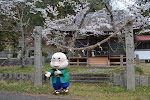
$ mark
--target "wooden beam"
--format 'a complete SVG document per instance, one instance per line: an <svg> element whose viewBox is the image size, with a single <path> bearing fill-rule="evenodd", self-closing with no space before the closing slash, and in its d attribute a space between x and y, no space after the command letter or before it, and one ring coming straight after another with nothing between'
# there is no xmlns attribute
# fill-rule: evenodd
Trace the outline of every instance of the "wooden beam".
<svg viewBox="0 0 150 100"><path fill-rule="evenodd" d="M120 67L123 67L123 55L120 55Z"/></svg>
<svg viewBox="0 0 150 100"><path fill-rule="evenodd" d="M110 40L108 40L108 66L110 66L110 50L109 43L110 45Z"/></svg>
<svg viewBox="0 0 150 100"><path fill-rule="evenodd" d="M86 59L87 63L86 66L89 66L89 50L87 50L87 61ZM89 46L90 41L88 36L87 38L87 46Z"/></svg>
<svg viewBox="0 0 150 100"><path fill-rule="evenodd" d="M136 65L139 65L139 54L136 54Z"/></svg>

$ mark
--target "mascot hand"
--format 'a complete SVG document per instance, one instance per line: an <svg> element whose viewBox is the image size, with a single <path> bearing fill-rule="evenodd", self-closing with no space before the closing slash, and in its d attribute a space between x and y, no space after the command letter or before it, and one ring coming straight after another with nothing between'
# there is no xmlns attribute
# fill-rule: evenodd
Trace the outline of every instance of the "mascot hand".
<svg viewBox="0 0 150 100"><path fill-rule="evenodd" d="M58 70L54 72L55 75L62 74L62 72L57 69Z"/></svg>
<svg viewBox="0 0 150 100"><path fill-rule="evenodd" d="M46 72L45 76L48 77L50 77L51 73L50 72Z"/></svg>

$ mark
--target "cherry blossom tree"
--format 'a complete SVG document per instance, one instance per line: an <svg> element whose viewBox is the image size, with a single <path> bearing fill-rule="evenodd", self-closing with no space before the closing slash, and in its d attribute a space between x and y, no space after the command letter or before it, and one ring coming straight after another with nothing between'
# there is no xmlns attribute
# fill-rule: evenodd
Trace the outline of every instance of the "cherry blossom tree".
<svg viewBox="0 0 150 100"><path fill-rule="evenodd" d="M133 26L134 24L133 28L136 29L138 29L142 30L143 29L150 24L150 9L149 11L150 7L150 1L146 0L105 0L107 1L111 1L110 4L112 6L111 9L112 7L111 11L113 12L114 10L116 11L123 10L124 12L124 16L127 15L127 16L131 16L133 20L134 19L135 20ZM140 33L142 32L139 32L136 34ZM117 5L119 6L114 6Z"/></svg>
<svg viewBox="0 0 150 100"><path fill-rule="evenodd" d="M40 8L36 8L32 3L30 4L34 10L33 13L39 12L39 11L43 14L43 18L45 18L44 28L43 35L45 37L49 40L51 39L47 38L48 34L52 36L53 35L55 34L54 38L52 38L52 40L61 44L65 45L64 40L66 40L66 35L70 34L65 31L72 31L72 41L70 46L72 47L75 42L76 39L79 34L87 36L92 35L98 36L99 35L105 35L105 33L103 30L101 31L98 29L105 28L109 30L112 30L112 32L116 31L124 22L125 24L125 20L122 20L127 16L132 16L133 19L135 19L134 26L134 28L142 29L143 28L147 25L148 25L149 16L144 16L142 12L143 12L149 9L149 2L145 2L147 3L140 5L139 6L137 2L130 2L130 6L126 1L127 0L122 0L126 8L121 11L123 12L121 16L115 16L116 12L120 12L120 10L117 11L112 9L113 7L111 6L112 2L111 0L101 0L102 3L106 9L104 9L100 11L96 11L92 13L91 12L89 7L90 4L85 0L79 0L79 2L77 2L69 0L65 0L63 1L58 3L55 7L48 5L47 6L47 7L42 9ZM71 7L72 7L74 14L66 14L66 16L58 17L60 13L61 12L57 9L60 7L65 7L67 3ZM120 42L124 42L120 36L122 35L118 35L118 37ZM51 18L49 15L50 12L52 14L54 18ZM104 16L102 17L98 17L98 14L102 14ZM91 13L91 15L89 19L91 20L86 20L87 16L88 18ZM133 7L133 4L135 4L137 5ZM118 20L118 17L120 17L120 20ZM50 43L51 43L51 41L47 42ZM38 1L41 2L43 1ZM90 32L91 34L88 33Z"/></svg>
<svg viewBox="0 0 150 100"><path fill-rule="evenodd" d="M132 28L139 29L141 30L135 34L139 35L143 30L143 32L146 31L148 32L148 29L145 30L145 29L149 24L150 26L150 2L141 2L137 1L136 6L133 7L133 5L130 9L131 13L133 17L133 19L135 19L134 23L134 27Z"/></svg>
<svg viewBox="0 0 150 100"><path fill-rule="evenodd" d="M126 0L118 0L117 2L123 3L119 5L125 4L123 5L125 6L117 8L117 9L122 8L120 9L124 10L124 14L132 17L132 19L134 19L133 25L133 29L136 31L134 31L135 35L134 33L135 37L136 37L136 36L146 32L146 33L150 32L150 28L149 30L148 27L150 24L150 2L149 2L145 0L130 0L132 1ZM125 41L121 35L117 35L120 43L121 43L125 51ZM137 44L135 40L135 46L136 48L136 44Z"/></svg>
<svg viewBox="0 0 150 100"><path fill-rule="evenodd" d="M31 6L32 6L32 13L35 13L40 12L43 14L43 18L45 18L44 28L43 32L43 36L50 40L48 37L50 34L52 40L59 43L64 45L65 44L66 36L70 34L66 32L68 31L72 31L72 39L70 39L71 43L68 43L70 47L73 47L77 37L79 34L89 36L88 32L92 32L95 35L105 34L103 33L105 32L97 30L102 27L105 27L109 29L112 27L111 25L106 19L108 17L104 10L102 11L97 11L93 13L92 14L90 22L86 21L88 22L88 26L85 22L85 18L89 16L87 16L91 11L91 9L89 7L90 3L85 0L79 0L79 2L76 2L72 0L65 0L57 3L57 4L55 7L48 4L47 3L47 7L43 8L38 8L34 5L35 3L36 2L30 3L27 4ZM69 5L71 8L69 9L72 9L72 13L70 14L66 14L65 16L57 17L60 15L61 11L59 11L59 8L66 8L64 7ZM103 13L103 18L101 18L97 17L97 14L101 13L99 12ZM50 13L53 17L49 16ZM43 1L39 1L37 2L41 2ZM50 42L47 43L51 43L51 40Z"/></svg>
<svg viewBox="0 0 150 100"><path fill-rule="evenodd" d="M22 38L22 48L21 59L22 69L25 65L25 61L26 47L26 41L27 29L29 21L29 18L27 18L28 13L29 15L28 9L28 5L26 5L25 0L1 0L0 3L1 10L0 8L1 15L4 15L8 18L6 19L13 20L17 25L18 26L13 26L13 28L12 29L19 33L21 32Z"/></svg>
<svg viewBox="0 0 150 100"><path fill-rule="evenodd" d="M67 0L61 1L54 5L57 5L52 7L49 3L45 8L37 8L36 5L37 2L43 2L40 0L36 0L36 1L28 3L27 4L29 7L30 5L32 9L31 13L34 13L41 12L43 16L42 16L45 20L44 24L43 35L48 41L47 43L53 43L52 41L59 43L63 45L69 44L70 48L74 47L74 44L78 35L83 35L88 36L93 35L97 36L100 35L104 35L106 34L103 29L106 29L111 31L114 32L121 27L122 24L126 22L123 19L127 16L132 16L133 19L135 19L134 26L134 28L138 28L142 29L141 26L144 28L148 23L149 16L143 16L142 10L143 11L144 11L149 8L149 4L148 2L144 4L142 5L144 6L138 6L138 2L131 2L128 4L126 0L122 0L126 8L123 9L121 15L119 16L115 14L121 11L119 10L113 10L112 3L113 0L100 0L98 1L102 3L105 8L106 9L96 11L92 13L90 8L90 4L88 1L84 0L79 0L79 2L76 2L72 0ZM61 12L58 8L64 8L69 5L71 10L72 8L72 13L67 13L63 16L60 17ZM65 43L64 39L65 40L67 40L66 36L71 34L67 32L69 31L73 31L71 33L72 39L68 40L71 43ZM121 43L125 50L124 41L121 35L117 35L120 43ZM134 3L137 6L132 7ZM101 14L103 17L98 16ZM91 16L88 15L92 14L91 15ZM86 18L89 17L89 19ZM120 20L117 19L119 18Z"/></svg>

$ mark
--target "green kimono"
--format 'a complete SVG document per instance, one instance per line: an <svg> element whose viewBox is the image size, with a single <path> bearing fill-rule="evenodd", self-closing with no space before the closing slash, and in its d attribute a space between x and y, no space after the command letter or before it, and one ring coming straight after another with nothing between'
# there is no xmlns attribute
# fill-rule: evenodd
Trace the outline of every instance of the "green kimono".
<svg viewBox="0 0 150 100"><path fill-rule="evenodd" d="M65 83L69 82L69 73L66 71L66 67L65 69L61 69L59 70L63 73L59 75L61 83ZM52 78L52 83L56 83L57 77L58 76L53 73L57 70L55 69L51 69L50 71Z"/></svg>

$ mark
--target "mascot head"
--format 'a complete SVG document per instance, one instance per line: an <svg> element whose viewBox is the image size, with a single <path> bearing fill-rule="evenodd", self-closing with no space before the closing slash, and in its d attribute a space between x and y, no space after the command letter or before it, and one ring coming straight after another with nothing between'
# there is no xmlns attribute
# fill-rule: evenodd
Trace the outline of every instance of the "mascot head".
<svg viewBox="0 0 150 100"><path fill-rule="evenodd" d="M67 67L68 66L68 62L67 58L65 54L60 52L56 52L58 53L55 53L52 55L51 62L50 64L53 69L63 69Z"/></svg>

